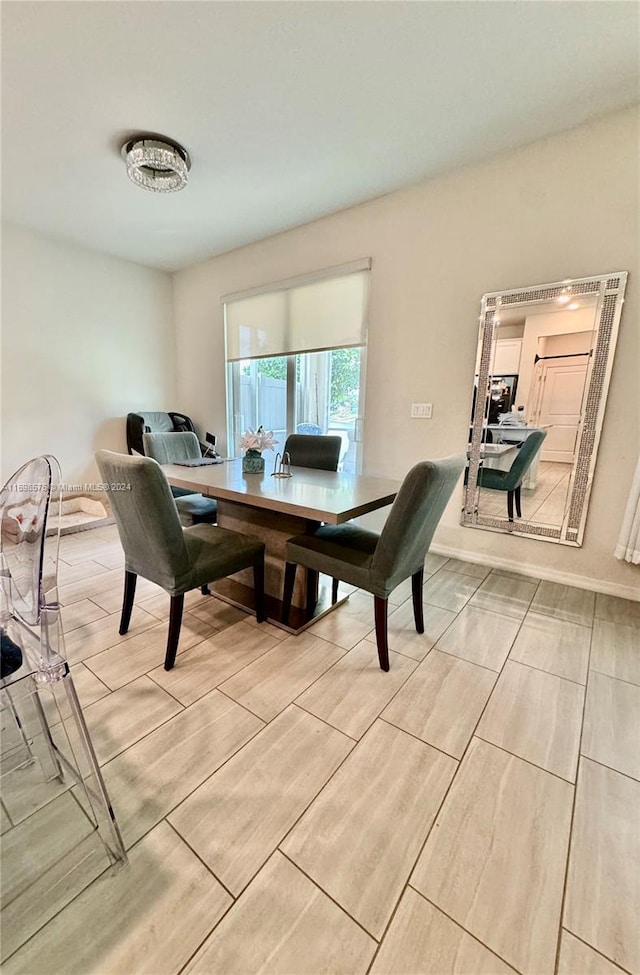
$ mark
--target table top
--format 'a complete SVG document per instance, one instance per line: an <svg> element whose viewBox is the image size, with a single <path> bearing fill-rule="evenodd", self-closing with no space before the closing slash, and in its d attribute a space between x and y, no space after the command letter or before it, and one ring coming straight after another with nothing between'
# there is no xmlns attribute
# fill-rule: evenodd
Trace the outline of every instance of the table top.
<svg viewBox="0 0 640 975"><path fill-rule="evenodd" d="M191 489L211 497L334 524L341 524L351 519L392 504L402 482L388 479L295 467L291 468L292 478L278 478L270 475L268 458L265 472L261 474L242 474L242 462L240 458L214 466L187 468L176 465L162 465L171 485Z"/></svg>

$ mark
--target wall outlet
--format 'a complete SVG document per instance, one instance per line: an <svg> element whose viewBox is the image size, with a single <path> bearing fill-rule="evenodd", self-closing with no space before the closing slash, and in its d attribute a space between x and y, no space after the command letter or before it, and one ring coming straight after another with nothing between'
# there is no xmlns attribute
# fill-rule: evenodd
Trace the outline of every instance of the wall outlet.
<svg viewBox="0 0 640 975"><path fill-rule="evenodd" d="M411 418L432 418L432 403L412 403L410 415Z"/></svg>

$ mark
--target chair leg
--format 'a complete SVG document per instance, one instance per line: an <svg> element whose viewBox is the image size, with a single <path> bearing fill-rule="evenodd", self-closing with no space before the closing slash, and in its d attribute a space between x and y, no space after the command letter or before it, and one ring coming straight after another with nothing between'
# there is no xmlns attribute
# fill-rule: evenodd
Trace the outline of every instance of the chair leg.
<svg viewBox="0 0 640 975"><path fill-rule="evenodd" d="M339 580L336 578L332 578L332 594L331 601L332 605L336 604L338 598L338 594Z"/></svg>
<svg viewBox="0 0 640 975"><path fill-rule="evenodd" d="M380 666L383 671L389 671L388 639L387 634L387 614L388 602L385 598L374 596L375 625L377 646Z"/></svg>
<svg viewBox="0 0 640 975"><path fill-rule="evenodd" d="M184 594L171 597L169 628L168 639L164 667L167 671L173 668L177 652L183 611L184 599Z"/></svg>
<svg viewBox="0 0 640 975"><path fill-rule="evenodd" d="M254 563L253 570L253 574L255 598L255 609L257 622L263 622L266 620L265 597L265 577L264 554L262 554L258 560Z"/></svg>
<svg viewBox="0 0 640 975"><path fill-rule="evenodd" d="M422 568L412 575L412 585L413 607L414 617L416 632L420 634L424 633L423 603L422 600L423 588L424 568Z"/></svg>
<svg viewBox="0 0 640 975"><path fill-rule="evenodd" d="M286 562L285 569L284 584L282 606L282 622L286 625L289 620L297 567L297 563L292 563Z"/></svg>
<svg viewBox="0 0 640 975"><path fill-rule="evenodd" d="M137 575L129 571L125 571L125 581L123 602L119 632L121 636L128 632L134 601L136 587Z"/></svg>
<svg viewBox="0 0 640 975"><path fill-rule="evenodd" d="M517 517L522 518L521 509L521 488L519 485L515 490L514 494L515 498L515 505Z"/></svg>
<svg viewBox="0 0 640 975"><path fill-rule="evenodd" d="M310 618L314 611L317 602L318 594L318 572L315 570L307 569L306 596L306 615Z"/></svg>
<svg viewBox="0 0 640 975"><path fill-rule="evenodd" d="M212 595L211 591L208 584L204 584L204 585L200 587L201 593L203 595Z"/></svg>
<svg viewBox="0 0 640 975"><path fill-rule="evenodd" d="M508 518L509 522L514 522L514 514L513 510L514 506L514 491L507 491L507 504Z"/></svg>

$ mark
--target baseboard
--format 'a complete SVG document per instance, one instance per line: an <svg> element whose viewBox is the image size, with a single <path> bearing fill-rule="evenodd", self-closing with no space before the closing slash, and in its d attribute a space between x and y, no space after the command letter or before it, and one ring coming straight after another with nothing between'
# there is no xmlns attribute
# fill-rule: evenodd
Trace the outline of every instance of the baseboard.
<svg viewBox="0 0 640 975"><path fill-rule="evenodd" d="M638 587L626 586L581 576L576 576L571 573L535 566L525 566L521 563L506 559L462 550L443 545L433 544L430 551L443 556L460 559L472 563L512 572L515 574L532 576L546 581L553 582L628 599L634 601L640 601L640 577Z"/></svg>

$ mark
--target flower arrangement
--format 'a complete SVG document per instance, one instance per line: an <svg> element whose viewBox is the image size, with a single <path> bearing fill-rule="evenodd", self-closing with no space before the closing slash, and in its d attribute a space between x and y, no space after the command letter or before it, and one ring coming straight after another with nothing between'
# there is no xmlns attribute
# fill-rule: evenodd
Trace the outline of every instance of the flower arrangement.
<svg viewBox="0 0 640 975"><path fill-rule="evenodd" d="M245 431L240 438L239 443L240 447L245 450L254 450L260 452L267 450L273 450L278 443L274 436L273 431L265 431L261 424L255 432L250 428Z"/></svg>

